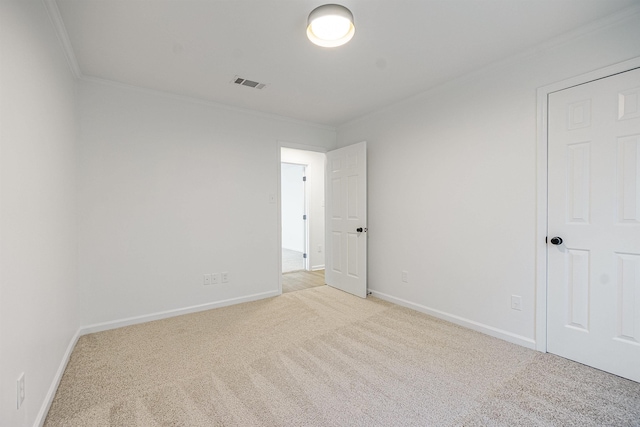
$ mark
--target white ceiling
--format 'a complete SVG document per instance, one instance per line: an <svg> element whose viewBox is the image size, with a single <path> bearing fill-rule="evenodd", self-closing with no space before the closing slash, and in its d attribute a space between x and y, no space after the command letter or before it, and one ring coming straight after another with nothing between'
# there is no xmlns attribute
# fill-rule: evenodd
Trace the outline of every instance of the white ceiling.
<svg viewBox="0 0 640 427"><path fill-rule="evenodd" d="M346 0L340 2L353 12L356 28L354 39L345 46L332 49L321 48L310 43L305 36L306 19L311 9L326 2L312 0L56 0L82 75L194 97L231 106L246 108L330 126L336 126L514 54L621 10L639 4L639 0ZM236 75L268 84L262 91L230 83Z"/></svg>

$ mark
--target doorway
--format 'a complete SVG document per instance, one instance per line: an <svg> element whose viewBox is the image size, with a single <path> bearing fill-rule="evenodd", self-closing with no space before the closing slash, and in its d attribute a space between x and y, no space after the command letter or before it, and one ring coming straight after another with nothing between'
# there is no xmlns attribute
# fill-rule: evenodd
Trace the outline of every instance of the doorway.
<svg viewBox="0 0 640 427"><path fill-rule="evenodd" d="M283 293L324 285L325 249L325 217L324 213L325 171L326 155L322 152L294 148L280 147L281 186L281 284Z"/></svg>

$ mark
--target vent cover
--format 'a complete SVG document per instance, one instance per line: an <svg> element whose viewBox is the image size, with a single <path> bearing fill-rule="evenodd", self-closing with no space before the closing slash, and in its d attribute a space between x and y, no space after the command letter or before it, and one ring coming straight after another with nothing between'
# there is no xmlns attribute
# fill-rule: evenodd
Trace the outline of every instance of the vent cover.
<svg viewBox="0 0 640 427"><path fill-rule="evenodd" d="M263 89L266 85L266 84L242 78L242 77L235 76L233 82L234 83L240 85L249 87L257 89Z"/></svg>

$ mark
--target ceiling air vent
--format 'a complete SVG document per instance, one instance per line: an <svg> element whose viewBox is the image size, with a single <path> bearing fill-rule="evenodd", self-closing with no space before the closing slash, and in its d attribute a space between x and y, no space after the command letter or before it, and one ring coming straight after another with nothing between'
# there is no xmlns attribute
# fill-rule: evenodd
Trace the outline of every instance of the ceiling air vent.
<svg viewBox="0 0 640 427"><path fill-rule="evenodd" d="M239 77L235 76L233 83L244 86L246 86L257 89L263 89L266 85L267 84L257 82Z"/></svg>

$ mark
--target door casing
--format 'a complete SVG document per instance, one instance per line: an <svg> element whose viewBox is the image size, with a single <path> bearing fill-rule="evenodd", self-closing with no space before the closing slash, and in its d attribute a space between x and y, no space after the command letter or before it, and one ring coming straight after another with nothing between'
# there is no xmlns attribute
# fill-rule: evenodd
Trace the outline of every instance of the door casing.
<svg viewBox="0 0 640 427"><path fill-rule="evenodd" d="M535 344L538 351L547 352L547 281L548 277L547 254L548 246L546 242L548 223L547 217L548 207L547 195L548 185L548 169L547 165L548 155L548 125L547 121L548 113L548 94L599 79L640 67L640 57L639 57L542 87L537 90L537 205L536 244L536 297Z"/></svg>

